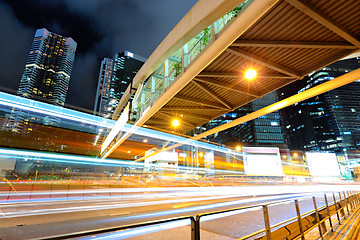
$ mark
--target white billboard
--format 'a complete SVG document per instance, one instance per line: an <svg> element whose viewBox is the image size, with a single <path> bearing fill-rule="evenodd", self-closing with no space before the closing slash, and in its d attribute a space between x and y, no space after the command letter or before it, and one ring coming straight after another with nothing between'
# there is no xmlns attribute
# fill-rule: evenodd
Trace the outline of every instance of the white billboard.
<svg viewBox="0 0 360 240"><path fill-rule="evenodd" d="M336 155L335 153L327 153L311 152L307 152L305 153L309 168L310 173L312 176L331 177L340 177L341 173L340 172L339 166Z"/></svg>
<svg viewBox="0 0 360 240"><path fill-rule="evenodd" d="M208 175L213 175L214 173L214 151L210 151L206 153L205 152L204 159L204 164L205 170Z"/></svg>
<svg viewBox="0 0 360 240"><path fill-rule="evenodd" d="M244 166L245 174L249 175L266 176L284 176L280 155L279 148L269 147L243 147L244 159Z"/></svg>

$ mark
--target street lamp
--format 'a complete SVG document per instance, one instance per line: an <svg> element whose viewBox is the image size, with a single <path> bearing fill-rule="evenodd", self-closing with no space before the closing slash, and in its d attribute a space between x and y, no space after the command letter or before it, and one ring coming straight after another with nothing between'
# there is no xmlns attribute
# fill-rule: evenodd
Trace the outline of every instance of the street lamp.
<svg viewBox="0 0 360 240"><path fill-rule="evenodd" d="M174 119L172 122L172 124L174 127L178 127L180 123L178 119Z"/></svg>
<svg viewBox="0 0 360 240"><path fill-rule="evenodd" d="M242 147L240 146L236 146L236 151L241 151L242 149Z"/></svg>
<svg viewBox="0 0 360 240"><path fill-rule="evenodd" d="M245 74L245 78L249 79L247 80L252 80L257 74L257 72L255 70L251 69L250 69L246 71Z"/></svg>

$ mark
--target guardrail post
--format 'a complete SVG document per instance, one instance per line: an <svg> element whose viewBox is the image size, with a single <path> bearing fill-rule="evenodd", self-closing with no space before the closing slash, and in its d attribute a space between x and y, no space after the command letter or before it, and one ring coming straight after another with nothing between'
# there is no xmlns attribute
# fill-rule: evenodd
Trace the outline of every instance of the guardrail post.
<svg viewBox="0 0 360 240"><path fill-rule="evenodd" d="M30 202L32 198L33 189L34 187L34 183L33 183L31 188L30 197Z"/></svg>
<svg viewBox="0 0 360 240"><path fill-rule="evenodd" d="M345 219L346 219L344 207L341 206L342 201L341 194L339 191L339 195L340 203L339 201L340 205L340 213L344 218Z"/></svg>
<svg viewBox="0 0 360 240"><path fill-rule="evenodd" d="M358 198L359 195L357 191L354 192L355 199L357 204L356 205L358 206L360 202L359 201L359 196Z"/></svg>
<svg viewBox="0 0 360 240"><path fill-rule="evenodd" d="M346 191L346 193L348 197L348 201L350 205L351 213L353 210L353 208L352 197L349 191Z"/></svg>
<svg viewBox="0 0 360 240"><path fill-rule="evenodd" d="M326 205L326 206L328 217L329 222L331 229L332 233L333 231L334 233L333 226L330 213L329 208L327 197L326 193L325 195L324 193L324 197Z"/></svg>
<svg viewBox="0 0 360 240"><path fill-rule="evenodd" d="M295 200L295 206L297 215L299 228L301 237L302 240L305 240L305 238L303 229L301 219L301 215L299 207L298 200Z"/></svg>
<svg viewBox="0 0 360 240"><path fill-rule="evenodd" d="M352 196L355 209L356 207L357 209L358 204L356 194L354 191L351 191Z"/></svg>
<svg viewBox="0 0 360 240"><path fill-rule="evenodd" d="M67 192L66 199L68 199L69 194L70 184L68 184Z"/></svg>
<svg viewBox="0 0 360 240"><path fill-rule="evenodd" d="M316 220L318 224L319 234L321 239L323 239L323 235L321 226L320 221L320 219L318 211L315 197L313 197L313 202L315 211L316 219Z"/></svg>
<svg viewBox="0 0 360 240"><path fill-rule="evenodd" d="M51 199L52 192L53 184L52 182L50 185L50 190L49 199Z"/></svg>
<svg viewBox="0 0 360 240"><path fill-rule="evenodd" d="M357 196L355 191L351 191L353 202L355 208L357 208L358 204L357 200Z"/></svg>
<svg viewBox="0 0 360 240"><path fill-rule="evenodd" d="M269 216L268 207L267 205L263 205L263 213L265 225L266 233L267 240L271 240L271 230Z"/></svg>
<svg viewBox="0 0 360 240"><path fill-rule="evenodd" d="M354 200L352 193L351 195L351 191L347 191L349 201L351 210L353 212L354 207L355 208L354 202L353 198Z"/></svg>
<svg viewBox="0 0 360 240"><path fill-rule="evenodd" d="M339 212L338 208L335 196L334 192L333 195L334 204L336 212L339 225L342 224L340 222L340 218L339 214L338 210Z"/></svg>
<svg viewBox="0 0 360 240"><path fill-rule="evenodd" d="M343 193L344 197L345 205L346 203L347 214L349 215L350 214L349 205L349 200L346 196L345 191Z"/></svg>
<svg viewBox="0 0 360 240"><path fill-rule="evenodd" d="M11 192L11 185L9 185L9 189L8 194L7 201L9 201Z"/></svg>
<svg viewBox="0 0 360 240"><path fill-rule="evenodd" d="M191 240L200 240L200 217L198 216L196 216L196 218L191 217Z"/></svg>

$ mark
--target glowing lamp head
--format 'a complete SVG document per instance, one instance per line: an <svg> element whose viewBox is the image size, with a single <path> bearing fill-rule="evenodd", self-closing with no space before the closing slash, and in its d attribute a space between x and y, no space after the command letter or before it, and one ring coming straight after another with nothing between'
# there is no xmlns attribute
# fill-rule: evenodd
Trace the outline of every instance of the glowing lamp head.
<svg viewBox="0 0 360 240"><path fill-rule="evenodd" d="M298 157L298 154L296 153L293 154L294 157Z"/></svg>
<svg viewBox="0 0 360 240"><path fill-rule="evenodd" d="M143 143L147 143L149 141L147 139L143 139Z"/></svg>
<svg viewBox="0 0 360 240"><path fill-rule="evenodd" d="M178 127L180 123L178 119L174 119L172 122L172 124L174 127Z"/></svg>
<svg viewBox="0 0 360 240"><path fill-rule="evenodd" d="M242 149L242 147L240 146L236 146L236 151L241 151Z"/></svg>
<svg viewBox="0 0 360 240"><path fill-rule="evenodd" d="M204 153L200 152L199 155L199 157L203 157L204 155Z"/></svg>
<svg viewBox="0 0 360 240"><path fill-rule="evenodd" d="M249 80L254 79L257 74L257 72L255 70L251 69L250 69L246 71L245 74L245 78L247 78Z"/></svg>

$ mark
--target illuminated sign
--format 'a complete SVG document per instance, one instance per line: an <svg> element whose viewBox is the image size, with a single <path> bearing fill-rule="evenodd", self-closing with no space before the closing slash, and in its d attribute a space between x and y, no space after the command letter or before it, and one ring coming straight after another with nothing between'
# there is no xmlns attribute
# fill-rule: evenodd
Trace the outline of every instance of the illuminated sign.
<svg viewBox="0 0 360 240"><path fill-rule="evenodd" d="M335 153L326 153L310 152L306 152L306 157L307 161L308 161L310 174L313 176L318 176L325 177L323 176L331 177L335 177L333 176L339 177L340 175L340 171L336 155Z"/></svg>
<svg viewBox="0 0 360 240"><path fill-rule="evenodd" d="M214 174L214 151L210 151L206 153L205 152L204 159L204 164L205 170L208 175L213 174Z"/></svg>
<svg viewBox="0 0 360 240"><path fill-rule="evenodd" d="M280 176L284 175L280 156L279 148L261 147L243 147L244 159L244 170L247 175L268 176Z"/></svg>

